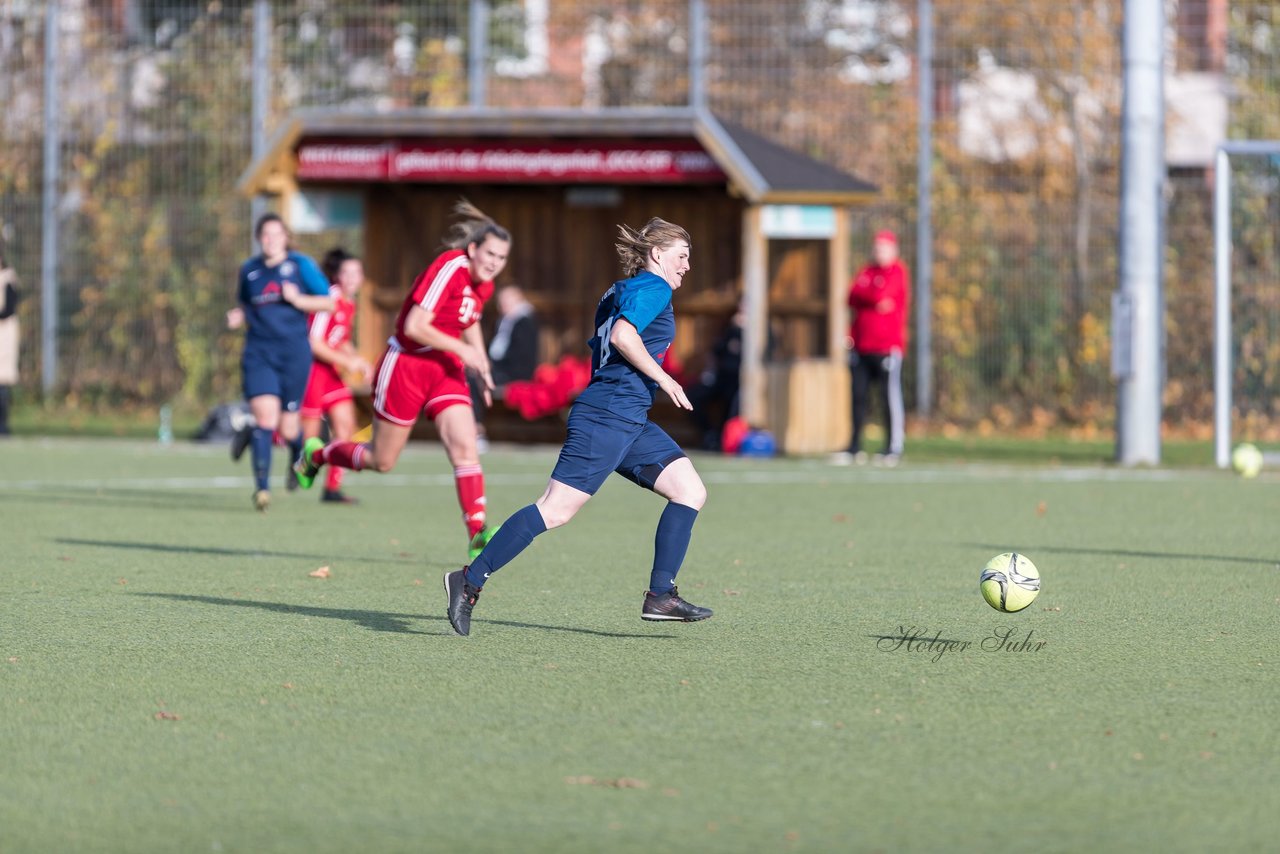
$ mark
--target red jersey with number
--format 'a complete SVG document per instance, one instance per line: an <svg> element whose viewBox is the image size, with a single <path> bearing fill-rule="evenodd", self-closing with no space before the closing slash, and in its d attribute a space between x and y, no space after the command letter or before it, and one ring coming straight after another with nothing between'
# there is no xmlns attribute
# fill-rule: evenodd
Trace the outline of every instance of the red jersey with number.
<svg viewBox="0 0 1280 854"><path fill-rule="evenodd" d="M321 342L335 349L340 349L348 342L352 340L352 331L356 307L354 302L344 297L340 288L333 286L329 292L335 303L335 308L328 312L319 312L309 317L309 339L314 342Z"/></svg>
<svg viewBox="0 0 1280 854"><path fill-rule="evenodd" d="M331 286L330 295L335 300L335 308L329 312L319 312L309 316L309 340L326 344L333 349L341 349L352 340L352 330L356 308L354 302L345 298L340 288ZM344 387L338 369L330 363L315 360L312 366L309 389L315 383L324 383L327 388Z"/></svg>
<svg viewBox="0 0 1280 854"><path fill-rule="evenodd" d="M395 331L388 344L392 349L412 353L426 353L434 349L410 338L405 331L405 324L412 307L416 305L433 314L432 326L451 337L461 339L462 332L479 320L485 303L493 293L494 285L491 281L475 283L472 278L469 259L464 250L456 249L441 254L416 280L397 317Z"/></svg>

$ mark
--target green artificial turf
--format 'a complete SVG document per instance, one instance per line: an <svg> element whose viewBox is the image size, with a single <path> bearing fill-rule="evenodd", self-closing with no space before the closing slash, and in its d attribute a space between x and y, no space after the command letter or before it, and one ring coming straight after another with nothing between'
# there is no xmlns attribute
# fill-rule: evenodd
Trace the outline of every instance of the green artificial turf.
<svg viewBox="0 0 1280 854"><path fill-rule="evenodd" d="M660 500L614 478L569 527L546 534L485 588L469 639L449 635L439 576L460 564L466 545L448 466L437 446L413 446L393 474L349 477L358 507L320 506L315 493L277 494L268 515L252 512L247 461L233 467L224 448L135 442L13 439L0 447L0 852L848 851L1272 851L1280 834L1274 773L1280 750L1279 609L1276 474L1248 481L1200 468L1149 471L909 460L901 469L831 468L818 461L695 459L710 489L680 581L684 596L717 612L704 624L648 624L638 620ZM982 602L977 575L990 556L1012 549L1029 554L1043 574L1043 593L1026 612L1002 616ZM546 449L486 455L491 514L500 519L538 495L555 456Z"/></svg>

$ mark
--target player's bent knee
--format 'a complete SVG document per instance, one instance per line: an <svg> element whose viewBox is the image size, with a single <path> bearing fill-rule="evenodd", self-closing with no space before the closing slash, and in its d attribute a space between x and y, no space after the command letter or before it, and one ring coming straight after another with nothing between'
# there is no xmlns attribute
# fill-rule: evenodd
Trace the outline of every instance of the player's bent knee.
<svg viewBox="0 0 1280 854"><path fill-rule="evenodd" d="M577 509L569 507L562 507L542 506L538 508L543 518L545 526L549 530L560 527L568 523L576 515Z"/></svg>
<svg viewBox="0 0 1280 854"><path fill-rule="evenodd" d="M568 524L591 496L585 494L567 495L556 493L549 489L547 494L535 504L543 519L544 524L548 530Z"/></svg>
<svg viewBox="0 0 1280 854"><path fill-rule="evenodd" d="M695 480L692 484L684 484L672 500L680 504L688 506L695 510L701 510L707 500L707 493L705 487L700 480Z"/></svg>
<svg viewBox="0 0 1280 854"><path fill-rule="evenodd" d="M650 488L670 501L700 510L706 502L707 494L705 486L688 458L683 456L667 463L657 478L651 481Z"/></svg>
<svg viewBox="0 0 1280 854"><path fill-rule="evenodd" d="M375 472L380 473L390 472L394 467L396 461L393 459L389 460L383 459L373 456L366 468Z"/></svg>

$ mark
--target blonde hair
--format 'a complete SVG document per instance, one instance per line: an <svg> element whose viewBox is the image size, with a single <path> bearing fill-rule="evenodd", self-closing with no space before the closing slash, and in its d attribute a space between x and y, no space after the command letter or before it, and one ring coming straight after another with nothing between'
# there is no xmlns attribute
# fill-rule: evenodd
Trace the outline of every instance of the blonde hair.
<svg viewBox="0 0 1280 854"><path fill-rule="evenodd" d="M458 220L451 225L446 233L444 244L449 249L463 249L469 245L482 243L488 236L492 235L509 244L512 240L509 231L499 224L463 197L453 206L452 215Z"/></svg>
<svg viewBox="0 0 1280 854"><path fill-rule="evenodd" d="M691 240L687 231L682 227L666 221L655 216L638 231L624 224L618 225L618 241L615 245L624 275L629 278L645 268L651 250L655 248L666 248L681 240L691 246Z"/></svg>

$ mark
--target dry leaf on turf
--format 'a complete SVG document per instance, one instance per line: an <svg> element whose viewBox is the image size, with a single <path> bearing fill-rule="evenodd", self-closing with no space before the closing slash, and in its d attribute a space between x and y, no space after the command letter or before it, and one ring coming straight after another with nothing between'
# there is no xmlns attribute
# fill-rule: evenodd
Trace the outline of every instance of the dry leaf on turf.
<svg viewBox="0 0 1280 854"><path fill-rule="evenodd" d="M331 574L329 566L323 566L309 573L309 577L322 578L329 578Z"/></svg>
<svg viewBox="0 0 1280 854"><path fill-rule="evenodd" d="M645 789L650 786L647 782L639 779L623 777L614 779L607 778L603 779L598 779L588 775L565 777L565 783L572 785L588 785L606 788L627 789Z"/></svg>
<svg viewBox="0 0 1280 854"><path fill-rule="evenodd" d="M643 789L648 788L648 783L640 779L622 777L615 780L605 780L600 783L602 785L614 788L623 789L631 788L638 789Z"/></svg>

